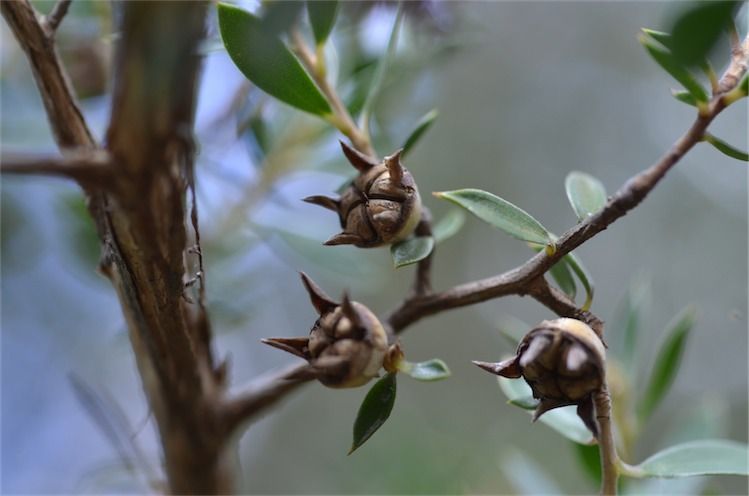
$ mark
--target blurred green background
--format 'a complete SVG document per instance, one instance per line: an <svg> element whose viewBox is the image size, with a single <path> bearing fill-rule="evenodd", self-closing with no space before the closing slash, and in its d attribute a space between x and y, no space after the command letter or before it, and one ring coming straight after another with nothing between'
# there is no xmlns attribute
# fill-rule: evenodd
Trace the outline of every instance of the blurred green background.
<svg viewBox="0 0 749 496"><path fill-rule="evenodd" d="M436 107L440 118L406 159L427 204L438 219L451 208L428 192L469 187L486 189L522 207L553 231L561 234L577 221L565 198L563 179L571 169L594 174L613 192L633 174L655 161L692 122L695 110L671 98L669 90L677 85L646 54L635 38L640 27L666 29L677 3L508 2L412 3L399 50L376 110L375 141L380 155L396 149L423 114ZM158 473L158 446L114 291L95 271L98 254L77 187L59 180L2 178L2 491L6 493L134 492L144 491L142 462ZM334 297L345 289L382 316L396 305L411 286L413 268L393 270L388 251L319 246L338 228L334 214L298 200L312 194L332 194L351 172L340 157L334 132L250 88L221 48L212 17L198 108L198 197L207 266L207 287L219 356L231 356L232 383L239 388L255 376L292 363L293 358L260 344L261 337L304 335L316 317L296 274L303 269ZM533 300L511 297L423 319L401 337L409 360L441 357L454 373L448 381L426 384L402 378L392 419L362 448L347 458L353 420L366 388L338 391L310 383L251 426L238 445L244 492L272 494L512 493L524 490L522 481L542 483L538 470L559 490L572 495L597 491L581 469L571 443L505 401L494 380L471 365L470 360L496 360L514 350L498 329L510 315L532 324L553 316ZM633 279L650 281L651 290L641 324L640 363L646 373L668 320L687 304L695 303L699 313L676 382L644 431L630 462L637 462L670 443L691 412L708 412L714 436L747 441L747 167L703 144L691 151L641 206L577 250L597 283L593 311L609 323L606 339L613 343L624 326L618 308ZM115 40L109 3L76 1L58 36L61 50L95 135L105 135L109 109L111 50ZM0 91L2 148L13 151L51 151L55 148L28 65L3 21ZM391 4L345 4L327 56L348 102L371 76L373 60L383 52L394 13ZM470 218L459 235L437 247L433 280L437 290L518 266L531 255L525 245ZM120 422L124 456L98 427L70 384L71 375L93 388L113 418L115 402L127 422ZM746 149L746 99L720 116L710 128L715 135ZM691 490L730 494L746 490L746 478L701 478ZM664 480L649 487L657 492L683 492ZM721 69L729 49L724 44L714 63ZM128 448L132 436L143 453ZM131 471L122 460L139 459Z"/></svg>

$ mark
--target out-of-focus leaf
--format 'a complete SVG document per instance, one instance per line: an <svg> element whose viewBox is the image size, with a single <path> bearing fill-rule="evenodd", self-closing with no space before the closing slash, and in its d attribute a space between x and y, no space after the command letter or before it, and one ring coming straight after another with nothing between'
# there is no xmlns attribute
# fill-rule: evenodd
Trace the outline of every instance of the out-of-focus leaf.
<svg viewBox="0 0 749 496"><path fill-rule="evenodd" d="M395 401L397 389L396 373L388 373L381 379L375 383L366 396L358 412L355 422L353 432L353 441L352 446L348 454L350 455L372 436L384 423L390 416Z"/></svg>
<svg viewBox="0 0 749 496"><path fill-rule="evenodd" d="M375 73L365 101L362 108L360 117L361 127L365 129L369 129L369 122L374 104L384 84L387 71L390 64L395 56L400 28L404 15L404 7L403 2L399 2L398 8L389 39L385 54L381 57Z"/></svg>
<svg viewBox="0 0 749 496"><path fill-rule="evenodd" d="M574 252L571 252L566 255L562 259L570 268L575 274L583 286L586 292L586 299L581 308L587 311L591 307L594 295L594 285L593 280L589 273L579 258Z"/></svg>
<svg viewBox="0 0 749 496"><path fill-rule="evenodd" d="M432 229L432 233L436 244L439 244L450 238L459 232L465 222L465 213L461 210L455 209L451 209L438 221L434 225Z"/></svg>
<svg viewBox="0 0 749 496"><path fill-rule="evenodd" d="M572 448L580 465L584 471L596 485L600 484L601 478L601 471L599 447L598 445L588 445L573 443Z"/></svg>
<svg viewBox="0 0 749 496"><path fill-rule="evenodd" d="M683 90L672 90L672 96L678 100L688 105L696 107L697 106L697 102L690 92Z"/></svg>
<svg viewBox="0 0 749 496"><path fill-rule="evenodd" d="M407 239L391 246L391 253L395 268L399 268L416 263L428 257L434 247L434 239L430 236L416 236Z"/></svg>
<svg viewBox="0 0 749 496"><path fill-rule="evenodd" d="M522 339L533 327L517 318L509 316L505 316L500 321L498 325L499 332L503 335L508 338L512 345L517 346Z"/></svg>
<svg viewBox="0 0 749 496"><path fill-rule="evenodd" d="M696 310L694 306L688 306L678 314L666 328L664 333L665 337L659 349L643 396L636 407L641 421L646 420L656 408L668 391L678 371L689 333L694 325L696 316Z"/></svg>
<svg viewBox="0 0 749 496"><path fill-rule="evenodd" d="M433 109L422 117L417 123L415 128L405 141L402 147L402 156L405 156L410 150L432 126L438 116L438 110Z"/></svg>
<svg viewBox="0 0 749 496"><path fill-rule="evenodd" d="M658 42L662 45L670 50L671 46L672 39L670 34L663 32L646 28L642 28L642 32L648 36L652 38Z"/></svg>
<svg viewBox="0 0 749 496"><path fill-rule="evenodd" d="M652 296L651 288L649 279L641 275L633 279L623 300L616 319L618 333L621 337L621 349L618 355L621 362L629 375L633 376L637 366L637 344L644 312L645 312Z"/></svg>
<svg viewBox="0 0 749 496"><path fill-rule="evenodd" d="M706 91L695 78L692 74L675 60L672 54L647 35L644 34L639 37L640 42L657 63L688 90L697 102L704 103L708 101L708 95Z"/></svg>
<svg viewBox="0 0 749 496"><path fill-rule="evenodd" d="M749 154L736 148L724 141L709 133L704 133L703 140L711 145L724 154L732 158L745 162L749 161Z"/></svg>
<svg viewBox="0 0 749 496"><path fill-rule="evenodd" d="M480 219L518 239L543 245L552 245L553 241L551 235L538 221L525 211L511 203L497 196L485 191L477 189L462 189L453 191L437 192L433 193L436 197L450 201L462 207Z"/></svg>
<svg viewBox="0 0 749 496"><path fill-rule="evenodd" d="M303 111L322 116L331 113L330 105L297 59L278 37L265 30L260 19L245 10L221 2L218 6L219 25L223 41L232 60L244 75L257 86L272 96Z"/></svg>
<svg viewBox="0 0 749 496"><path fill-rule="evenodd" d="M670 447L653 455L633 468L644 477L681 477L703 475L749 475L749 446L734 441L713 439L715 440L707 440L695 441Z"/></svg>
<svg viewBox="0 0 749 496"><path fill-rule="evenodd" d="M565 180L565 188L568 199L580 222L581 221L599 211L605 206L607 197L605 188L599 180L588 174L577 171L572 171L567 176Z"/></svg>
<svg viewBox="0 0 749 496"><path fill-rule="evenodd" d="M338 11L339 6L339 2L335 0L308 0L306 3L310 23L316 43L320 45L324 44L333 29Z"/></svg>
<svg viewBox="0 0 749 496"><path fill-rule="evenodd" d="M732 21L734 11L740 3L735 1L711 1L690 2L689 6L675 21L671 30L671 39L670 48L676 60L681 64L688 66L697 66L707 59L710 52Z"/></svg>
<svg viewBox="0 0 749 496"><path fill-rule="evenodd" d="M78 194L64 197L63 201L66 213L70 222L70 241L75 252L76 258L81 262L81 266L92 274L99 262L100 252L100 245L94 224L86 207L84 199Z"/></svg>
<svg viewBox="0 0 749 496"><path fill-rule="evenodd" d="M539 401L531 396L525 396L514 399L508 400L508 404L527 410L535 410L539 404Z"/></svg>
<svg viewBox="0 0 749 496"><path fill-rule="evenodd" d="M577 415L575 406L569 406L555 409L544 413L538 420L547 425L571 441L582 444L594 444L594 438L581 419ZM532 395L530 387L521 379L510 379L502 377L498 377L498 381L500 388L510 401L517 401ZM529 410L528 414L533 414Z"/></svg>
<svg viewBox="0 0 749 496"><path fill-rule="evenodd" d="M292 26L298 17L303 6L302 2L296 1L273 1L264 3L261 19L263 29L269 34L277 35L286 31Z"/></svg>
<svg viewBox="0 0 749 496"><path fill-rule="evenodd" d="M510 482L517 494L526 495L544 495L563 494L566 492L558 487L556 483L548 477L547 472L544 468L517 450L511 449L503 449L503 456L499 464L499 467L503 474Z"/></svg>
<svg viewBox="0 0 749 496"><path fill-rule="evenodd" d="M448 378L452 374L443 360L437 359L432 359L427 361L414 363L404 361L399 369L402 372L417 380L428 382L429 381L436 381Z"/></svg>

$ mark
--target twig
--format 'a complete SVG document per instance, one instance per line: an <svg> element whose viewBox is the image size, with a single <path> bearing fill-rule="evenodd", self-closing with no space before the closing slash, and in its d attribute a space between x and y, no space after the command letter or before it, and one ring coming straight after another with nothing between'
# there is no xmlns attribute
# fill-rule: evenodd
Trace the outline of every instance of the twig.
<svg viewBox="0 0 749 496"><path fill-rule="evenodd" d="M426 295L432 292L431 277L431 269L435 246L430 254L425 258L417 263L417 268L413 290L413 296L417 297ZM415 236L432 236L432 217L430 212L426 207L422 205L421 219L414 232Z"/></svg>
<svg viewBox="0 0 749 496"><path fill-rule="evenodd" d="M615 495L617 491L617 483L619 475L618 464L618 458L615 445L611 420L611 400L605 380L604 385L594 395L595 411L599 429L599 443L602 473L601 495Z"/></svg>
<svg viewBox="0 0 749 496"><path fill-rule="evenodd" d="M49 14L45 18L43 21L43 26L49 38L53 38L61 22L67 13L72 0L58 0Z"/></svg>
<svg viewBox="0 0 749 496"><path fill-rule="evenodd" d="M578 319L588 324L596 333L599 337L603 338L603 332L604 322L590 311L582 310L565 294L561 291L549 285L544 277L540 277L530 283L528 289L528 295L529 295L561 317L566 317Z"/></svg>
<svg viewBox="0 0 749 496"><path fill-rule="evenodd" d="M107 189L111 189L113 185L113 165L109 153L104 150L95 150L78 149L70 151L63 151L63 155L44 155L36 154L32 155L10 154L4 154L0 159L0 172L4 174L25 175L39 175L63 177L72 179L91 187L99 187Z"/></svg>

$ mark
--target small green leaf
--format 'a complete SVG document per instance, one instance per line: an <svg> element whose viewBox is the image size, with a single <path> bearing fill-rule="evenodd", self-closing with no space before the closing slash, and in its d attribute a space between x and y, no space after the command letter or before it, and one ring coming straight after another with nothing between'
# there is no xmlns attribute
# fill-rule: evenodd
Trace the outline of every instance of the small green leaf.
<svg viewBox="0 0 749 496"><path fill-rule="evenodd" d="M339 2L335 0L308 0L306 3L310 23L317 45L321 45L325 43L331 32L335 22L339 6Z"/></svg>
<svg viewBox="0 0 749 496"><path fill-rule="evenodd" d="M577 290L575 281L569 267L569 265L563 258L549 269L550 274L561 290L574 301Z"/></svg>
<svg viewBox="0 0 749 496"><path fill-rule="evenodd" d="M376 382L367 394L357 414L353 430L353 441L352 446L348 454L350 455L372 436L384 423L389 417L394 405L397 390L396 373L388 373L383 378Z"/></svg>
<svg viewBox="0 0 749 496"><path fill-rule="evenodd" d="M582 467L584 472L589 476L591 480L597 484L599 484L601 480L601 470L599 449L598 445L586 445L575 443L574 442L572 447L575 453L580 466Z"/></svg>
<svg viewBox="0 0 749 496"><path fill-rule="evenodd" d="M441 359L432 359L427 361L414 363L405 361L402 361L398 369L413 378L422 381L436 381L445 379L452 374L446 364Z"/></svg>
<svg viewBox="0 0 749 496"><path fill-rule="evenodd" d="M697 66L707 59L710 52L732 21L733 13L740 2L730 1L716 1L693 2L676 20L671 31L671 41L670 48L676 61L686 66Z"/></svg>
<svg viewBox="0 0 749 496"><path fill-rule="evenodd" d="M586 292L586 299L581 308L583 310L587 311L591 307L594 295L594 285L593 280L589 273L579 258L574 252L571 252L562 259L570 268L575 274L583 286Z"/></svg>
<svg viewBox="0 0 749 496"><path fill-rule="evenodd" d="M637 366L637 343L644 313L652 297L650 282L643 276L639 276L632 281L623 302L619 318L621 324L619 327L621 337L622 349L620 355L620 359L626 371L633 377Z"/></svg>
<svg viewBox="0 0 749 496"><path fill-rule="evenodd" d="M461 229L465 222L465 213L461 210L455 209L451 209L433 226L432 233L436 244L439 244L452 237Z"/></svg>
<svg viewBox="0 0 749 496"><path fill-rule="evenodd" d="M508 404L527 410L535 410L540 402L531 395L517 398L510 400L508 400Z"/></svg>
<svg viewBox="0 0 749 496"><path fill-rule="evenodd" d="M588 174L576 171L572 171L567 176L565 180L565 188L568 199L579 220L581 221L599 211L605 206L607 198L605 188L599 180Z"/></svg>
<svg viewBox="0 0 749 496"><path fill-rule="evenodd" d="M683 90L673 90L672 88L671 92L673 97L682 102L691 106L697 107L697 102L690 92Z"/></svg>
<svg viewBox="0 0 749 496"><path fill-rule="evenodd" d="M634 468L635 472L640 472L642 477L680 477L706 475L749 475L748 464L749 445L733 441L716 439L690 442L673 446L653 455Z"/></svg>
<svg viewBox="0 0 749 496"><path fill-rule="evenodd" d="M535 219L528 213L509 202L488 192L477 189L462 189L453 191L439 192L433 194L439 198L448 200L464 208L480 219L518 239L543 245L553 245L553 240L549 232Z"/></svg>
<svg viewBox="0 0 749 496"><path fill-rule="evenodd" d="M264 2L261 20L263 29L269 34L276 35L287 31L295 22L299 16L299 12L303 6L301 2L295 1L273 1L271 2Z"/></svg>
<svg viewBox="0 0 749 496"><path fill-rule="evenodd" d="M657 63L688 90L697 102L704 103L708 102L708 94L692 74L681 65L675 61L673 55L652 39L642 34L639 38L644 47Z"/></svg>
<svg viewBox="0 0 749 496"><path fill-rule="evenodd" d="M670 50L671 48L672 38L670 34L663 32L646 28L642 28L642 32L658 42L662 45Z"/></svg>
<svg viewBox="0 0 749 496"><path fill-rule="evenodd" d="M231 5L220 3L218 7L219 26L223 41L232 60L244 75L254 84L272 96L303 111L322 116L331 113L330 105L300 63L278 37L267 31L263 26L262 21L251 13Z"/></svg>
<svg viewBox="0 0 749 496"><path fill-rule="evenodd" d="M686 344L689 333L695 323L696 313L694 306L688 306L683 310L671 321L664 332L664 339L658 351L644 395L638 404L638 415L642 421L648 418L658 405L668 391L677 373Z"/></svg>
<svg viewBox="0 0 749 496"><path fill-rule="evenodd" d="M740 83L737 86L743 93L746 97L748 93L749 95L749 73L746 73Z"/></svg>
<svg viewBox="0 0 749 496"><path fill-rule="evenodd" d="M724 154L732 158L745 162L749 161L749 153L739 150L726 142L709 133L705 133L702 140L708 143Z"/></svg>
<svg viewBox="0 0 749 496"><path fill-rule="evenodd" d="M422 117L417 123L415 128L405 141L402 147L402 156L405 156L410 150L421 138L429 129L434 123L438 115L438 110L433 109Z"/></svg>
<svg viewBox="0 0 749 496"><path fill-rule="evenodd" d="M576 407L570 406L555 409L547 412L539 418L540 422L544 423L571 441L582 444L593 444L594 440L593 436L576 413ZM498 377L498 382L501 389L510 401L517 401L532 395L530 387L521 379L510 379L502 377Z"/></svg>
<svg viewBox="0 0 749 496"><path fill-rule="evenodd" d="M391 246L391 253L395 269L416 263L428 257L434 248L434 239L430 236L415 236L407 239Z"/></svg>

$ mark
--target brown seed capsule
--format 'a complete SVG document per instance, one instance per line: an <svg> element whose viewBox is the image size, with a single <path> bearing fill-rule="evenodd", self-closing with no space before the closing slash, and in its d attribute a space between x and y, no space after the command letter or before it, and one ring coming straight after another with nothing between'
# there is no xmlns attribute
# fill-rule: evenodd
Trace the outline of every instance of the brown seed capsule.
<svg viewBox="0 0 749 496"><path fill-rule="evenodd" d="M377 376L387 352L388 346L387 333L375 315L365 305L352 301L344 294L342 303L338 304L330 299L306 274L301 273L302 281L310 296L313 305L320 316L313 326L308 337L302 338L269 338L261 341L305 359L317 370L320 382L329 387L338 388L356 387L362 385Z"/></svg>
<svg viewBox="0 0 749 496"><path fill-rule="evenodd" d="M376 247L391 244L405 239L414 231L421 217L421 201L413 178L409 171L405 169L400 161L400 150L378 162L341 142L344 154L350 163L358 170L359 174L337 200L323 196L312 196L304 199L304 201L322 206L338 213L341 226L344 230L325 241L326 245L352 244L362 248Z"/></svg>
<svg viewBox="0 0 749 496"><path fill-rule="evenodd" d="M578 414L592 432L597 436L597 425L594 419L592 394L603 385L605 366L605 350L602 341L588 325L575 319L562 318L542 322L522 339L518 347L515 357L498 363L474 362L478 366L494 374L510 378L523 377L531 388L534 397L540 402L534 414L534 421L547 411L563 406L576 405Z"/></svg>

